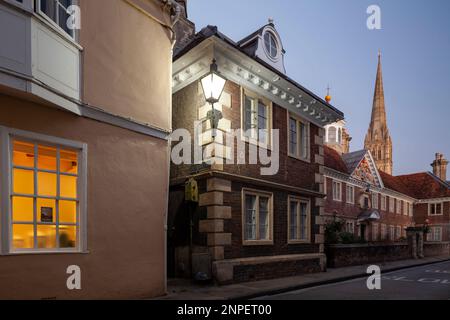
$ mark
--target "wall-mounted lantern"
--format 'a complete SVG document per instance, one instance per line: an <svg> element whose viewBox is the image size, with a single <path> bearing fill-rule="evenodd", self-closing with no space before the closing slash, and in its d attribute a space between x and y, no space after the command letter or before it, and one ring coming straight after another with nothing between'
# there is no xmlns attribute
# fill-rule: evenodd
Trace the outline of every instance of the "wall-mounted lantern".
<svg viewBox="0 0 450 320"><path fill-rule="evenodd" d="M208 112L207 116L210 122L213 133L213 138L215 138L219 122L223 117L222 113L214 108L215 103L219 102L224 89L226 83L226 79L222 77L218 71L218 67L214 58L210 67L210 72L206 76L201 79L201 83L204 95L207 102L211 104L212 110Z"/></svg>

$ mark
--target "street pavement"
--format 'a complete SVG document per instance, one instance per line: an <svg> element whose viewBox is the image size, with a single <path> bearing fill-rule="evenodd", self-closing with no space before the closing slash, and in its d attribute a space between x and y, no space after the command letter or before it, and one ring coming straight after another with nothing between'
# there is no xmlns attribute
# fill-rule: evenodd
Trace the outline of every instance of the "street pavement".
<svg viewBox="0 0 450 320"><path fill-rule="evenodd" d="M450 261L441 263L418 267L382 274L381 279L381 290L369 290L367 286L368 278L359 279L295 291L277 295L260 297L259 300L450 300Z"/></svg>

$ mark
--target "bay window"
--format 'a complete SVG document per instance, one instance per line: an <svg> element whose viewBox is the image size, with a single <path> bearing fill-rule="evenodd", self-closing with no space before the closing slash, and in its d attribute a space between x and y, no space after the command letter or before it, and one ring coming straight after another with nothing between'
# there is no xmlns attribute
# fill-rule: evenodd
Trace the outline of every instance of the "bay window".
<svg viewBox="0 0 450 320"><path fill-rule="evenodd" d="M289 116L288 131L288 152L289 156L297 158L303 160L309 161L310 157L310 151L309 153L310 145L309 141L310 137L310 125L306 122L293 115Z"/></svg>
<svg viewBox="0 0 450 320"><path fill-rule="evenodd" d="M291 243L310 242L310 209L309 200L302 199L294 197L289 197L288 200L289 207L288 208L288 241Z"/></svg>
<svg viewBox="0 0 450 320"><path fill-rule="evenodd" d="M243 95L243 112L242 116L243 120L243 129L245 137L251 142L252 142L266 146L270 145L271 119L271 104L266 100L258 97L252 93L245 91Z"/></svg>
<svg viewBox="0 0 450 320"><path fill-rule="evenodd" d="M72 30L68 27L67 23L69 20L70 16L67 11L67 10L71 5L75 4L75 0L37 0L36 4L37 6L36 11L54 23L66 33L72 37L74 37L74 30Z"/></svg>
<svg viewBox="0 0 450 320"><path fill-rule="evenodd" d="M2 180L2 195L0 199L2 203L2 224L0 228L3 235L2 253L69 252L77 252L85 250L85 191L85 148L83 144L1 127L2 131L2 151L1 156L2 168L7 168L7 178Z"/></svg>
<svg viewBox="0 0 450 320"><path fill-rule="evenodd" d="M243 224L244 244L270 244L272 241L272 227L273 213L272 194L244 189L243 192Z"/></svg>

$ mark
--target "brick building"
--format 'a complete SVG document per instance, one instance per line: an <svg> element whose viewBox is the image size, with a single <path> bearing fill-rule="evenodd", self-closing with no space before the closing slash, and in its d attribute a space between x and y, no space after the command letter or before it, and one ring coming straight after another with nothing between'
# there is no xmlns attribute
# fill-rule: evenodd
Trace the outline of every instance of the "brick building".
<svg viewBox="0 0 450 320"><path fill-rule="evenodd" d="M346 130L344 120L325 126L325 188L326 192L325 213L328 221L338 218L345 221L346 231L366 241L397 241L406 237L406 228L412 226L429 226L427 241L450 241L450 187L446 175L448 162L443 155L438 153L432 165L433 171L400 176L392 176L393 163L392 154L392 140L388 131L381 64L381 54L379 57L371 121L365 141L365 150L349 153L349 143L351 139Z"/></svg>
<svg viewBox="0 0 450 320"><path fill-rule="evenodd" d="M194 164L172 165L169 210L169 275L198 276L200 271L207 275L210 271L218 282L225 283L272 278L322 270L325 268L323 215L324 125L343 120L343 114L325 101L288 77L283 63L284 51L281 40L273 22L269 21L265 26L238 42L233 41L218 31L216 27L209 26L190 36L185 36L186 45L175 52L173 74L173 130L183 128L200 141L201 151L212 150L209 160ZM227 80L221 101L214 107L222 112L223 118L219 121L216 137L212 132L208 116L211 106L205 100L199 79L209 72L209 65L215 58L219 71ZM239 159L249 159L251 147L257 147L272 156L279 155L279 166L274 174L266 175L262 173L269 165L255 164L237 164ZM185 202L185 181L195 178L200 195L198 205ZM236 136L231 145L226 143L232 131L243 128L243 132ZM195 124L206 130L197 135ZM273 130L279 130L279 140L272 134ZM243 153L238 146L246 146Z"/></svg>

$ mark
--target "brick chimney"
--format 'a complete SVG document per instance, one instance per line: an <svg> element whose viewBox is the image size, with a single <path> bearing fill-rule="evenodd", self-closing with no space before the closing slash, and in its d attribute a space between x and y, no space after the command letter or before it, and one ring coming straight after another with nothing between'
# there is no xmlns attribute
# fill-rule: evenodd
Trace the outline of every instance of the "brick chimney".
<svg viewBox="0 0 450 320"><path fill-rule="evenodd" d="M440 178L441 180L446 181L447 181L447 166L449 163L444 157L444 155L440 153L436 153L436 158L434 162L430 165L433 167L433 174Z"/></svg>
<svg viewBox="0 0 450 320"><path fill-rule="evenodd" d="M195 24L188 19L187 8L187 0L176 0L177 3L182 6L183 10L179 19L175 25L174 28L176 35L176 42L174 50L174 55L179 51L192 39L195 34Z"/></svg>

